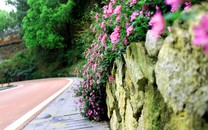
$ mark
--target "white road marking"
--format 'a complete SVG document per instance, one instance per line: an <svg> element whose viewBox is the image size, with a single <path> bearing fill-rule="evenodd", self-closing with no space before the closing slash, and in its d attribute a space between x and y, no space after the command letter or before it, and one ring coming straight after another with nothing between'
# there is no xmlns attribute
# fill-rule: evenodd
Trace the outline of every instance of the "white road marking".
<svg viewBox="0 0 208 130"><path fill-rule="evenodd" d="M26 121L31 120L30 118L39 112L47 105L57 97L69 87L73 82L73 80L71 79L66 79L70 81L69 82L65 87L60 90L44 101L30 111L28 112L24 115L18 119L14 122L4 129L5 130L16 130L21 128L19 127L23 127L24 123L26 123Z"/></svg>

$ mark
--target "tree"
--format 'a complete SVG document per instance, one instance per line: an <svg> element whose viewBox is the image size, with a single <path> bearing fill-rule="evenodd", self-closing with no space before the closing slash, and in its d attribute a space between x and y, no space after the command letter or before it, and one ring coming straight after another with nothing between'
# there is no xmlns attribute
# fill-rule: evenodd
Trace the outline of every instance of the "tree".
<svg viewBox="0 0 208 130"><path fill-rule="evenodd" d="M72 10L74 3L70 0L28 0L28 4L30 8L27 13L27 15L23 20L23 28L25 32L24 37L27 45L31 50L35 47L41 46L41 47L50 49L57 48L62 48L66 47L69 48L71 44L70 43L71 39L70 34L70 30L71 23L70 25L71 11Z"/></svg>
<svg viewBox="0 0 208 130"><path fill-rule="evenodd" d="M29 5L27 3L28 0L9 0L5 1L8 2L6 3L12 5L16 7L16 21L17 25L19 28L19 36L22 37L23 37L24 33L23 29L22 28L22 22L23 18L27 15L27 10L29 9Z"/></svg>
<svg viewBox="0 0 208 130"><path fill-rule="evenodd" d="M4 32L10 30L8 29L13 30L11 29L15 28L16 24L16 13L14 12L9 12L2 10L0 10L0 31L3 35Z"/></svg>

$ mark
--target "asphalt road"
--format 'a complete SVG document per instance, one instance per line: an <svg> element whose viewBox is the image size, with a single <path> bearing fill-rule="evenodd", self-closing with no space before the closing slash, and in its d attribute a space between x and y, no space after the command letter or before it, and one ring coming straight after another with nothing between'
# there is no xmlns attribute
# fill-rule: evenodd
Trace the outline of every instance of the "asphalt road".
<svg viewBox="0 0 208 130"><path fill-rule="evenodd" d="M20 82L11 83L14 85L18 85L19 86L14 88L1 91L0 92L0 130L2 130L9 126L20 118L27 113L28 113L34 108L56 93L58 91L59 91L65 87L69 82L73 82L66 79L57 78L55 79L51 79L35 80Z"/></svg>

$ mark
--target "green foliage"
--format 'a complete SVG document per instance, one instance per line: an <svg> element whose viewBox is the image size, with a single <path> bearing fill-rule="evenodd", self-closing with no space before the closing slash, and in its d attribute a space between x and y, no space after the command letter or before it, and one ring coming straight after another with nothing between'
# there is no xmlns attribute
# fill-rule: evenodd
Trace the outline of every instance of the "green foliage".
<svg viewBox="0 0 208 130"><path fill-rule="evenodd" d="M16 13L14 12L9 12L2 10L0 10L0 32L3 32L10 28L14 28L16 24Z"/></svg>
<svg viewBox="0 0 208 130"><path fill-rule="evenodd" d="M7 4L11 5L16 7L16 23L19 28L18 33L19 31L19 36L22 37L23 37L24 32L22 28L22 21L23 19L26 15L27 13L27 9L28 11L29 7L27 3L28 0L6 0Z"/></svg>
<svg viewBox="0 0 208 130"><path fill-rule="evenodd" d="M0 64L0 74L3 78L2 77L1 82L11 82L23 80L28 79L32 79L31 74L35 71L36 67L34 64L34 59L30 57L32 56L27 54L29 53L27 51L23 51L18 53L11 59L4 62Z"/></svg>
<svg viewBox="0 0 208 130"><path fill-rule="evenodd" d="M84 44L90 40L82 39L87 33L86 26L89 25L88 21L90 9L87 13L83 13L83 10L80 6L78 1L74 2L71 0L42 0L38 1L34 0L29 0L27 5L24 0L7 0L9 2L17 7L21 7L22 5L26 4L27 6L23 12L24 13L29 8L27 15L23 20L23 24L25 31L24 37L27 45L31 51L21 52L25 59L21 58L20 54L18 54L10 60L5 62L0 65L0 75L2 75L2 82L6 82L3 70L8 70L8 72L11 72L12 76L10 77L11 81L15 81L33 79L51 77L56 77L73 76L72 72L75 67L69 67L82 59L82 53L85 48ZM78 5L81 10L77 10ZM21 13L21 9L17 9L17 13L19 10ZM79 18L75 17L79 13ZM86 4L85 8L89 8ZM20 16L24 17L23 13L22 15Z"/></svg>
<svg viewBox="0 0 208 130"><path fill-rule="evenodd" d="M75 68L76 67L69 67L71 66L81 59L79 51L76 49L79 52L61 49L52 49L52 50L40 48L37 48L32 51L25 50L16 54L15 56L10 59L5 61L0 64L0 83L6 83L25 80L37 79L41 78L58 77L64 77L73 76L73 72ZM83 62L78 63L82 65ZM79 66L81 65L76 65Z"/></svg>
<svg viewBox="0 0 208 130"><path fill-rule="evenodd" d="M70 22L71 18L70 13L73 7L74 6L73 1L69 0L68 2L63 0L62 1L58 0L46 0L48 1L42 0L38 0L40 1L34 0L28 0L28 5L29 3L30 8L28 11L27 15L23 20L23 26L25 33L24 38L28 47L31 49L33 49L36 47L40 46L44 48L52 49L55 48L59 48L70 47L70 39L71 41L70 34Z"/></svg>

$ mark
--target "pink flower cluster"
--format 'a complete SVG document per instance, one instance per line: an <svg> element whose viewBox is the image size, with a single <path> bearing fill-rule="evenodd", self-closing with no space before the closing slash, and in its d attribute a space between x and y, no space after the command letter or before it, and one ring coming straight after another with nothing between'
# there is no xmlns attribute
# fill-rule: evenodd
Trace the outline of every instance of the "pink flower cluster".
<svg viewBox="0 0 208 130"><path fill-rule="evenodd" d="M113 3L111 2L110 1L109 5L105 5L103 8L103 18L105 18L110 17L113 13Z"/></svg>
<svg viewBox="0 0 208 130"><path fill-rule="evenodd" d="M126 32L128 37L132 32L133 30L133 28L132 24L131 26L127 27Z"/></svg>
<svg viewBox="0 0 208 130"><path fill-rule="evenodd" d="M120 22L121 17L121 13L122 7L121 5L117 5L115 9L114 10L114 14L117 14L116 22Z"/></svg>
<svg viewBox="0 0 208 130"><path fill-rule="evenodd" d="M177 8L179 8L181 4L185 3L185 7L186 5L185 9L187 9L191 6L191 2L188 0L166 0L166 4L171 6L171 11L174 12L177 10L179 9Z"/></svg>
<svg viewBox="0 0 208 130"><path fill-rule="evenodd" d="M99 18L98 14L99 15L97 12L95 16L96 22L98 22L98 16Z"/></svg>
<svg viewBox="0 0 208 130"><path fill-rule="evenodd" d="M174 12L179 8L183 1L184 0L166 0L166 4L171 6L171 11Z"/></svg>
<svg viewBox="0 0 208 130"><path fill-rule="evenodd" d="M193 41L192 41L194 45L198 46L202 46L203 47L206 54L208 55L208 27L207 23L208 19L208 14L205 14L202 18L200 22L200 25L196 26L193 28L194 32L194 36Z"/></svg>
<svg viewBox="0 0 208 130"><path fill-rule="evenodd" d="M106 46L105 45L105 43L107 38L107 34L104 34L104 35L101 40L102 45Z"/></svg>
<svg viewBox="0 0 208 130"><path fill-rule="evenodd" d="M187 2L189 1L185 2L185 6L184 10L189 9L191 6L191 2Z"/></svg>
<svg viewBox="0 0 208 130"><path fill-rule="evenodd" d="M130 3L130 7L131 7L138 2L136 1L138 0L132 0Z"/></svg>
<svg viewBox="0 0 208 130"><path fill-rule="evenodd" d="M157 11L152 18L149 23L149 25L151 25L152 26L151 31L150 29L152 35L156 38L157 38L164 32L165 24L165 19L163 17L161 12L159 11Z"/></svg>
<svg viewBox="0 0 208 130"><path fill-rule="evenodd" d="M81 98L77 101L75 102L80 104L80 108L82 109L81 111L84 115L85 116L96 121L100 121L101 115L104 114L104 110L105 112L104 107L103 109L100 103L99 105L99 101L95 101L97 100L95 99L99 97L100 99L98 100L100 100L104 97L97 95L96 96L95 90L93 90L90 92L86 89L85 89L81 91L82 95L85 95L86 99L82 98ZM90 108L88 110L84 111L84 108L86 104L90 105ZM96 91L98 91L97 89ZM87 102L86 100L87 98Z"/></svg>
<svg viewBox="0 0 208 130"><path fill-rule="evenodd" d="M120 27L119 26L115 26L117 27L113 30L115 31L110 35L110 38L112 43L116 43L119 42L120 32Z"/></svg>
<svg viewBox="0 0 208 130"><path fill-rule="evenodd" d="M114 77L113 76L109 76L109 82L113 82L114 81Z"/></svg>
<svg viewBox="0 0 208 130"><path fill-rule="evenodd" d="M82 109L85 116L96 121L98 121L103 117L99 117L101 116L105 113L105 109L103 108L102 107L102 103L104 104L105 102L101 99L105 98L105 94L104 92L100 93L101 89L100 86L102 82L101 81L102 75L105 70L106 72L106 68L101 67L101 64L103 60L103 55L101 52L103 48L103 46L95 43L93 43L84 53L88 63L83 66L83 70L84 70L82 74L85 80L82 82L80 92L78 92L82 94L83 98L79 101L81 105L81 109ZM98 39L101 39L101 42L105 43L107 36L107 34L102 35L104 36L101 35L100 34ZM88 107L86 110L86 103Z"/></svg>
<svg viewBox="0 0 208 130"><path fill-rule="evenodd" d="M131 22L135 19L137 19L135 18L141 14L137 11L136 11L132 13L130 21Z"/></svg>
<svg viewBox="0 0 208 130"><path fill-rule="evenodd" d="M120 14L122 9L122 6L121 5L117 5L116 8L115 8L113 13L116 14Z"/></svg>
<svg viewBox="0 0 208 130"><path fill-rule="evenodd" d="M115 4L117 0L111 0L112 3Z"/></svg>

